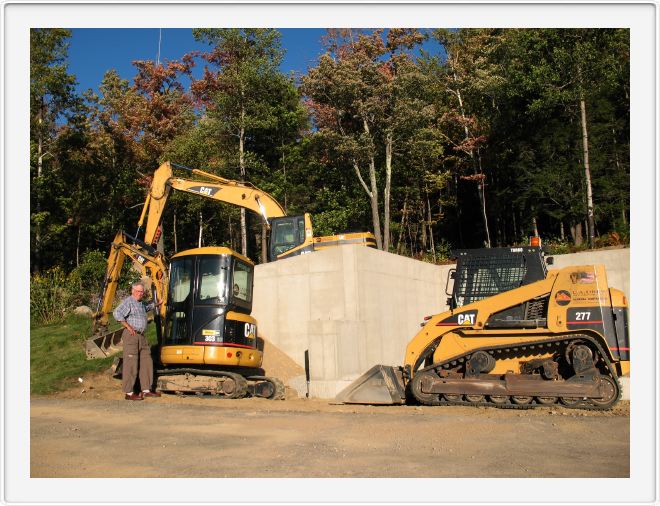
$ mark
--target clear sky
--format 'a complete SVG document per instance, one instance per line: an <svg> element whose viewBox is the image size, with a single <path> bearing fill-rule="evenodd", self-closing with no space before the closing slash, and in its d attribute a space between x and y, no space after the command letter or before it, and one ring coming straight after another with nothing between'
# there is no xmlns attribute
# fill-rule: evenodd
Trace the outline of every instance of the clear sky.
<svg viewBox="0 0 660 506"><path fill-rule="evenodd" d="M78 92L91 88L98 92L98 86L107 70L116 69L120 76L131 81L136 72L131 62L135 60L156 60L158 55L159 37L159 28L141 29L78 29L72 29L69 51L69 72L75 75L78 81ZM325 29L300 28L278 29L282 35L281 43L286 52L280 68L284 73L294 71L298 74L306 73L308 68L314 66L321 51L320 39L326 33ZM208 50L209 46L195 41L192 35L192 29L168 28L162 30L160 44L160 61L179 59L185 54L194 50ZM430 42L425 44L425 50L438 51L437 43ZM203 66L201 61L192 73L197 76L201 75Z"/></svg>

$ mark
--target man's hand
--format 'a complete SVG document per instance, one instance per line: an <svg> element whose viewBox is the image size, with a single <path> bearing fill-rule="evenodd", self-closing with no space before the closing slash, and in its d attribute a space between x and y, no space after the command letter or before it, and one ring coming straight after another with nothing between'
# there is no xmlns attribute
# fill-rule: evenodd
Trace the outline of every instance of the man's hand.
<svg viewBox="0 0 660 506"><path fill-rule="evenodd" d="M136 332L134 328L129 324L125 321L122 321L121 323L130 334L130 335L135 336L136 334Z"/></svg>

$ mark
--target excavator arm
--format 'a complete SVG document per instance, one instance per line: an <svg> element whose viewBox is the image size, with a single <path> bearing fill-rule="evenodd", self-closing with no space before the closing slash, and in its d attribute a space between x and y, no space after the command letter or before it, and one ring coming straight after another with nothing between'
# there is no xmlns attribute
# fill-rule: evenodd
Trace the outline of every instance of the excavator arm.
<svg viewBox="0 0 660 506"><path fill-rule="evenodd" d="M143 277L151 278L151 287L154 301L158 302L167 300L168 283L167 278L167 268L163 255L145 245L127 243L127 234L121 231L116 234L112 243L107 263L107 270L103 290L94 315L93 336L86 341L86 351L88 358L101 358L109 355L120 349L121 333L122 329L108 333L109 314L111 312L123 265L127 258L134 262L139 268ZM158 320L165 315L165 304L161 304L159 312L154 312L154 318Z"/></svg>
<svg viewBox="0 0 660 506"><path fill-rule="evenodd" d="M138 230L141 228L146 217L146 224L144 242L153 246L158 240L160 234L159 229L166 203L172 189L195 194L210 199L231 204L248 209L262 216L264 223L269 227L269 219L286 215L283 208L272 196L248 183L228 179L197 169L192 169L166 161L155 171L149 194L146 199L138 225ZM195 180L173 177L173 167L184 169L203 179Z"/></svg>

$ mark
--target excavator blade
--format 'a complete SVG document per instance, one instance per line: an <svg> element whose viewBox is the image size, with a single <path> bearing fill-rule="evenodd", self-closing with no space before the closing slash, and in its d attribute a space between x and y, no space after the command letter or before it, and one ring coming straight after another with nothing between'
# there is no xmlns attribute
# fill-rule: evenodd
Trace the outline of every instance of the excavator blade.
<svg viewBox="0 0 660 506"><path fill-rule="evenodd" d="M95 335L85 341L85 348L87 359L104 358L122 350L122 337L123 327L119 329L99 335Z"/></svg>
<svg viewBox="0 0 660 506"><path fill-rule="evenodd" d="M405 404L405 388L403 382L401 369L390 366L380 365L376 365L359 377L335 396L335 401L347 404L379 404L383 405L396 404Z"/></svg>

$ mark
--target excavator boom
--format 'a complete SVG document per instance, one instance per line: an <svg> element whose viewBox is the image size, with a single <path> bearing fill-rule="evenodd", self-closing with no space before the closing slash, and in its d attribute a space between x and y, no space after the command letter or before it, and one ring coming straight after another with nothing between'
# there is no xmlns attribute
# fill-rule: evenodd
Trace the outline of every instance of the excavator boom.
<svg viewBox="0 0 660 506"><path fill-rule="evenodd" d="M154 245L159 237L159 227L162 220L163 212L172 189L195 194L209 199L234 205L245 208L259 214L267 225L270 218L285 216L285 212L279 203L269 194L255 187L249 183L227 179L207 172L182 166L166 161L155 171L149 193L146 199L138 225L138 230L147 218L144 240L147 244ZM195 180L173 177L173 167L183 169L203 179Z"/></svg>

